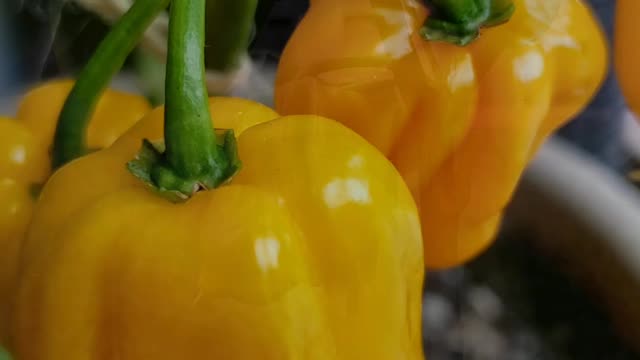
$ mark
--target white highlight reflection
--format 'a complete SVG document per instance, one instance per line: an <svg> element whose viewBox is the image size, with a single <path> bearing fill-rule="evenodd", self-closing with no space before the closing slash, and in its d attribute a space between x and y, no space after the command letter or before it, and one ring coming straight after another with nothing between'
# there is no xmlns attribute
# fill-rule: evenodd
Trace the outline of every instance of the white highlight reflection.
<svg viewBox="0 0 640 360"><path fill-rule="evenodd" d="M257 262L260 268L265 272L271 269L278 268L279 260L280 243L277 238L271 237L262 237L256 239L254 246L255 253Z"/></svg>
<svg viewBox="0 0 640 360"><path fill-rule="evenodd" d="M544 71L544 59L541 54L535 51L531 51L515 59L513 63L515 75L523 82L528 82L532 81L541 77Z"/></svg>
<svg viewBox="0 0 640 360"><path fill-rule="evenodd" d="M350 178L345 179L337 178L328 183L324 188L324 198L325 202L329 208L337 208L349 203L366 204L371 203L371 199L368 182L362 179Z"/></svg>
<svg viewBox="0 0 640 360"><path fill-rule="evenodd" d="M17 147L12 150L12 151L10 155L13 162L16 163L24 163L26 159L26 150L22 147Z"/></svg>

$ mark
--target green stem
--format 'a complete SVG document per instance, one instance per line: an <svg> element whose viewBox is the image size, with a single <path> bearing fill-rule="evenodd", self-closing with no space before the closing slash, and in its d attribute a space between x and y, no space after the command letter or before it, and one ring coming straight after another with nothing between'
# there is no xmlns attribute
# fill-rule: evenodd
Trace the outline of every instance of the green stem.
<svg viewBox="0 0 640 360"><path fill-rule="evenodd" d="M162 195L174 201L186 200L198 191L217 187L229 179L239 170L240 163L237 157L235 138L232 131L227 131L218 138L211 121L207 90L205 82L204 48L205 26L205 0L173 0L171 8L169 26L167 67L165 89L166 98L164 128L164 144L153 144L146 140L136 158L127 164L130 172Z"/></svg>
<svg viewBox="0 0 640 360"><path fill-rule="evenodd" d="M88 152L85 142L85 135L88 124L100 96L109 84L114 75L121 69L128 55L136 46L144 32L157 15L168 6L170 0L136 0L126 14L122 16L99 46L94 54L80 74L73 88L67 98L61 112L55 134L52 160L54 168L58 168L68 162Z"/></svg>
<svg viewBox="0 0 640 360"><path fill-rule="evenodd" d="M225 72L237 68L250 43L254 26L254 22L259 0L206 0L206 55L205 59L207 69Z"/></svg>
<svg viewBox="0 0 640 360"><path fill-rule="evenodd" d="M204 49L205 7L206 0L173 0L169 28L169 36L166 83L165 129L166 159L178 176L188 179L193 179L213 171L215 159L219 157L219 149L215 146L216 142L213 125L210 120L207 91L205 81Z"/></svg>
<svg viewBox="0 0 640 360"><path fill-rule="evenodd" d="M499 25L509 20L515 9L515 6L511 0L425 0L432 11L420 32L424 39L436 41L443 41L462 46L467 45L477 38L482 27L487 27Z"/></svg>

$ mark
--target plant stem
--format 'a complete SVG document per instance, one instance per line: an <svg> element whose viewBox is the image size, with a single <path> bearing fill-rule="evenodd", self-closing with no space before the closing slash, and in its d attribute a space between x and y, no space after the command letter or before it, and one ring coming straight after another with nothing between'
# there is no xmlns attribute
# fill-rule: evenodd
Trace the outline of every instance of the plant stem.
<svg viewBox="0 0 640 360"><path fill-rule="evenodd" d="M53 168L57 168L74 159L88 152L85 142L85 134L90 120L100 96L109 84L114 75L121 69L127 57L138 43L144 32L157 15L168 6L170 0L136 0L132 6L114 26L99 46L94 54L80 74L65 103L60 115L54 139L54 144L52 158Z"/></svg>
<svg viewBox="0 0 640 360"><path fill-rule="evenodd" d="M220 157L213 126L211 122L205 80L204 49L205 13L205 0L174 0L172 4L169 27L169 39L165 91L166 95L165 118L165 138L166 150L165 155L169 166L174 170L176 175L184 179L194 179L214 170L216 159Z"/></svg>
<svg viewBox="0 0 640 360"><path fill-rule="evenodd" d="M255 0L206 0L206 7L206 55L205 59L207 68L220 72L225 72L236 69L239 65L242 58L247 52L254 29L255 16L259 1ZM261 2L270 0L259 0Z"/></svg>
<svg viewBox="0 0 640 360"><path fill-rule="evenodd" d="M209 109L209 102L205 79L204 47L205 31L205 12L206 0L172 0L169 22L168 51L165 86L166 101L164 111L164 147L145 139L139 153L127 165L130 172L149 186L160 195L172 201L185 201L199 191L213 189L228 181L242 167L237 155L236 141L232 129L218 135L214 130Z"/></svg>

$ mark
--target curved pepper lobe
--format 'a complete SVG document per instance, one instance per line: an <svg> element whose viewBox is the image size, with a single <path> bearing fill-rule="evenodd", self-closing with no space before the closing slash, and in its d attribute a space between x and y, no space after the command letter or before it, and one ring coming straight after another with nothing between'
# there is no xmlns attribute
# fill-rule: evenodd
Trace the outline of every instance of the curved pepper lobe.
<svg viewBox="0 0 640 360"><path fill-rule="evenodd" d="M67 94L73 84L73 80L58 80L41 84L28 91L20 101L16 119L0 117L0 344L4 344L7 336L10 308L14 292L14 282L16 274L20 249L30 223L32 212L39 190L51 174L51 160L48 152L61 107ZM107 90L104 94L91 122L88 137L89 144L96 147L103 147L110 144L150 108L144 97Z"/></svg>
<svg viewBox="0 0 640 360"><path fill-rule="evenodd" d="M335 119L361 135L391 160L408 184L420 210L424 240L425 262L429 268L444 268L459 265L475 257L493 242L502 215L525 168L545 139L584 108L602 83L606 69L606 45L601 29L586 5L581 0L512 0L515 9L509 22L480 30L478 38L465 47L438 41L426 41L419 35L422 24L435 16L418 0L341 1L333 0L315 0L290 39L280 59L275 88L276 110L285 115L311 113ZM438 4L455 4L445 0Z"/></svg>
<svg viewBox="0 0 640 360"><path fill-rule="evenodd" d="M239 155L245 166L227 185L199 193L184 203L174 204L152 193L123 167L134 155L143 139L162 138L163 110L155 109L111 147L71 162L55 173L44 188L34 216L33 225L25 245L14 333L14 347L20 359L95 359L117 355L120 359L202 357L285 359L422 359L420 316L423 268L421 231L415 205L408 190L390 162L356 134L336 122L317 116L276 118L277 114L261 105L242 99L214 98L209 101L212 117L219 128L233 128L238 133ZM67 190L79 187L83 188L69 198ZM65 331L53 331L64 318ZM72 301L64 294L74 293Z"/></svg>
<svg viewBox="0 0 640 360"><path fill-rule="evenodd" d="M42 181L46 176L49 167L47 153L38 145L37 140L25 126L18 121L8 118L0 117L0 137L2 137L0 144L0 178L9 178L26 183Z"/></svg>
<svg viewBox="0 0 640 360"><path fill-rule="evenodd" d="M91 149L101 149L109 146L121 135L152 109L145 97L112 89L107 89L100 98L90 121L86 136L87 146ZM29 91L21 100L16 117L23 125L27 127L36 138L39 145L48 151L52 145L57 121L65 101L74 84L74 79L60 79L40 84Z"/></svg>

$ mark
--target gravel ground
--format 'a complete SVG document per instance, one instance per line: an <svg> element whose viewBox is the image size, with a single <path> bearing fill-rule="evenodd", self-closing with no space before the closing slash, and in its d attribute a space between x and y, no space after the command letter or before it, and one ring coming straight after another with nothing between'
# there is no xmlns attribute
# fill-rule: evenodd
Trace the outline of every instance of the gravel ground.
<svg viewBox="0 0 640 360"><path fill-rule="evenodd" d="M640 354L635 353L622 341L599 303L594 301L588 293L562 271L561 267L529 246L530 240L519 231L498 240L490 250L465 267L427 275L423 307L423 329L427 359L432 360L597 360L627 360L640 359Z"/></svg>
<svg viewBox="0 0 640 360"><path fill-rule="evenodd" d="M508 321L506 317L507 308L500 297L490 287L471 281L467 270L463 269L454 270L429 276L427 289L424 296L423 311L423 330L427 355L430 360L466 359L485 360L518 360L553 359L551 353L534 330L526 326Z"/></svg>

